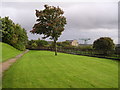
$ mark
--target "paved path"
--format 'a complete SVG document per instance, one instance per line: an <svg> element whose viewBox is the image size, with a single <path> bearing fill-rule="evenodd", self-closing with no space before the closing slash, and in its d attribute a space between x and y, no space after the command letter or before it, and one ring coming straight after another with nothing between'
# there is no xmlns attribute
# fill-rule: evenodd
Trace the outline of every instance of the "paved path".
<svg viewBox="0 0 120 90"><path fill-rule="evenodd" d="M10 67L15 61L16 63L16 59L17 60L22 56L30 50L27 50L22 53L13 58L6 61L2 63L0 63L0 79L2 77L2 73L6 70L10 68Z"/></svg>

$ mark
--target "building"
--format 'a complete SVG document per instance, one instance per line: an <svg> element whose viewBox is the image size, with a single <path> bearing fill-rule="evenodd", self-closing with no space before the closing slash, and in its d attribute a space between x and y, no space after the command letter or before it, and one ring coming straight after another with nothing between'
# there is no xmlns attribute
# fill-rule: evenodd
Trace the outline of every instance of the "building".
<svg viewBox="0 0 120 90"><path fill-rule="evenodd" d="M78 46L79 44L77 40L65 40L69 42L71 42L69 43L73 46Z"/></svg>

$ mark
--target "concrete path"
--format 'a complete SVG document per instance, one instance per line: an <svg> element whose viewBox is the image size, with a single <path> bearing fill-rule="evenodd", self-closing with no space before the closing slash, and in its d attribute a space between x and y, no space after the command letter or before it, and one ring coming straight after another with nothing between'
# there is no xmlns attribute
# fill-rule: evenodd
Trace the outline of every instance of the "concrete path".
<svg viewBox="0 0 120 90"><path fill-rule="evenodd" d="M22 53L13 58L6 61L2 63L0 63L0 77L1 79L3 75L2 75L4 71L8 70L12 64L16 62L16 60L17 60L22 56L30 50L27 50Z"/></svg>

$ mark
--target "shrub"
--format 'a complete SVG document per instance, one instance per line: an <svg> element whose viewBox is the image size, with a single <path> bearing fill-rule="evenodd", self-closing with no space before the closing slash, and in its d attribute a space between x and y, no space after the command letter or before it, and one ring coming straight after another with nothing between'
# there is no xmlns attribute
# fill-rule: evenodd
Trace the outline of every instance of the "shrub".
<svg viewBox="0 0 120 90"><path fill-rule="evenodd" d="M102 37L94 41L93 46L94 49L101 54L106 55L112 54L112 53L115 49L115 44L114 44L112 39L108 37Z"/></svg>
<svg viewBox="0 0 120 90"><path fill-rule="evenodd" d="M28 41L27 48L31 48L44 47L48 47L48 42L47 41L38 39L39 40L32 40Z"/></svg>
<svg viewBox="0 0 120 90"><path fill-rule="evenodd" d="M36 39L36 43L38 47L44 47L49 44L48 43L47 41L38 39L37 41Z"/></svg>

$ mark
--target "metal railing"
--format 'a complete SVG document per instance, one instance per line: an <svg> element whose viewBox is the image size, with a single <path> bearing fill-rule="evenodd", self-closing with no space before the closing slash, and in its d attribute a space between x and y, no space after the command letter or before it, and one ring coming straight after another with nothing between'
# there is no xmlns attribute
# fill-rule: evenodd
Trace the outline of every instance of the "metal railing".
<svg viewBox="0 0 120 90"><path fill-rule="evenodd" d="M107 55L101 54L98 52L92 49L88 49L84 50L75 48L62 48L58 47L57 50L59 52L70 54L79 55L89 56L92 57L105 58L109 59L120 60L120 54L113 54ZM35 48L28 48L26 49L33 50L45 50L50 51L54 51L56 50L52 47L37 47Z"/></svg>

